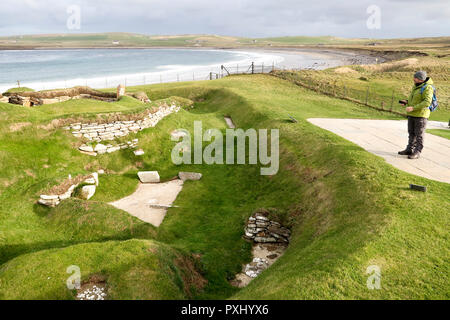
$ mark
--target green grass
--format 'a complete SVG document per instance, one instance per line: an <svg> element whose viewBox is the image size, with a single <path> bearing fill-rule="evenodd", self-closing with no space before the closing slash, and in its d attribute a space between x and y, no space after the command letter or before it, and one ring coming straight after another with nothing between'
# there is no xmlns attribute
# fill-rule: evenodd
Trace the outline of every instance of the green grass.
<svg viewBox="0 0 450 320"><path fill-rule="evenodd" d="M427 57L420 58L412 58L418 60L414 63L410 64L398 64L389 62L385 64L380 64L371 69L371 66L367 67L357 66L340 67L319 71L304 70L299 72L283 71L278 72L280 77L290 80L296 80L327 93L334 94L354 99L373 106L378 107L382 106L386 109L391 109L395 111L405 113L405 108L398 103L399 100L407 99L413 85L412 79L413 75L416 70L426 70L432 79L437 90L437 94L439 102L439 109L431 114L430 120L449 122L450 116L450 88L448 75L450 72L450 60L446 59L439 59ZM360 80L364 78L368 80Z"/></svg>
<svg viewBox="0 0 450 320"><path fill-rule="evenodd" d="M427 133L433 134L447 139L450 139L450 130L442 129L431 129L427 130Z"/></svg>
<svg viewBox="0 0 450 320"><path fill-rule="evenodd" d="M6 93L14 93L27 92L34 91L33 89L25 87L18 87L16 88L12 88L7 90Z"/></svg>
<svg viewBox="0 0 450 320"><path fill-rule="evenodd" d="M76 290L67 290L66 281L74 273L68 273L67 268L71 266L80 267L82 283L89 281L93 277L107 280L108 295L110 299L146 299L150 300L167 299L186 299L183 283L183 275L191 270L178 267L176 261L182 256L168 246L148 240L129 240L127 241L108 241L100 243L88 243L70 246L65 248L45 250L20 256L3 265L0 269L0 282L1 288L0 299L74 299L76 295Z"/></svg>
<svg viewBox="0 0 450 320"><path fill-rule="evenodd" d="M310 117L400 119L397 116L312 92L287 81L264 75L230 77L215 81L164 84L131 88L146 91L153 101L178 96L194 100L194 108L187 108L164 119L157 126L138 132L139 146L147 152L137 159L129 149L93 158L81 154L73 147L78 141L64 130L46 130L39 127L55 118L90 117L96 112L141 110L142 105L133 100L104 105L97 101L83 102L79 105L63 103L44 109L0 106L3 115L0 124L0 259L0 298L70 298L74 296L60 283L69 264L83 264L83 276L99 272L108 277L108 284L117 289L111 297L116 299L149 298L151 290L161 299L189 297L180 291L186 282L179 277L149 281L150 285L142 287L152 273L163 274L164 268L177 269L170 260L156 267L153 256L129 255L129 242L141 248L147 240L130 240L135 238L152 240L155 245L177 254L199 256L198 266L207 282L203 290L195 291L192 298L273 299L404 299L449 298L448 235L449 185L404 173L387 164L384 160L341 138L306 121ZM175 165L170 161L171 149L176 143L170 140L170 131L179 128L193 129L193 120L202 120L204 128L226 129L223 115L230 115L240 128L278 128L280 132L280 171L274 176L261 176L257 165ZM246 288L238 291L227 282L250 258L250 244L242 239L244 222L257 208L272 208L293 230L291 243L285 255ZM181 171L196 171L204 174L201 181L187 182L160 228L154 228L106 204L135 191L137 170L159 170L162 179L169 179ZM34 204L41 191L70 175L88 173L101 168L108 172L101 176L98 192L91 201L70 200L53 209L45 209ZM372 264L380 265L382 274L382 290L367 290L365 269ZM427 194L407 189L410 182L428 186ZM32 124L16 132L9 131L11 123L28 121ZM55 284L46 289L50 272L58 274ZM300 121L295 124L288 122L288 114ZM34 279L28 269L40 274ZM137 269L129 271L135 263Z"/></svg>

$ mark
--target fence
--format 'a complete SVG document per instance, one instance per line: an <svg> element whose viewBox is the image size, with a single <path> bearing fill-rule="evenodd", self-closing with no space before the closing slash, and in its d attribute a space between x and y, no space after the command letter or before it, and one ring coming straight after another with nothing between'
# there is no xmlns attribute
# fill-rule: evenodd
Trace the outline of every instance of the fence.
<svg viewBox="0 0 450 320"><path fill-rule="evenodd" d="M9 85L1 85L0 92L19 86L32 88L35 90L46 90L58 88L68 89L77 86L87 86L98 89L117 87L120 83L126 86L134 86L176 82L187 81L212 80L219 79L232 74L245 74L268 73L276 69L275 63L267 64L258 64L252 63L249 65L224 65L211 68L202 68L191 71L170 71L159 73L152 73L129 76L115 76L90 79L82 79L55 81L49 82L25 81L18 81Z"/></svg>
<svg viewBox="0 0 450 320"><path fill-rule="evenodd" d="M406 98L404 93L394 89L387 94L385 94L378 92L368 84L366 88L362 89L353 88L343 83L322 81L302 72L277 72L273 74L276 76L291 81L299 85L320 93L361 104L381 111L387 111L399 115L406 116L405 111L405 107L400 105L398 101Z"/></svg>
<svg viewBox="0 0 450 320"><path fill-rule="evenodd" d="M94 88L104 88L113 87L123 83L127 86L174 82L181 81L212 80L219 79L228 76L240 74L254 74L269 73L273 75L293 82L299 85L320 93L362 104L381 111L387 111L404 116L405 112L404 107L398 104L398 100L405 99L405 93L395 89L388 92L385 89L383 92L377 91L368 84L363 90L348 86L344 83L333 82L321 80L302 70L309 70L317 68L317 66L307 66L296 69L288 69L284 67L278 66L274 63L268 64L263 63L259 64L252 63L249 65L225 65L207 70L192 72L185 72L181 73L173 72L138 76L131 78L121 78L121 77L92 80L75 80L76 83L64 81L62 86L53 86L52 88L65 87L63 88L73 87L79 85L85 85ZM448 97L440 97L440 108L446 108L449 104ZM39 90L51 89L44 87Z"/></svg>

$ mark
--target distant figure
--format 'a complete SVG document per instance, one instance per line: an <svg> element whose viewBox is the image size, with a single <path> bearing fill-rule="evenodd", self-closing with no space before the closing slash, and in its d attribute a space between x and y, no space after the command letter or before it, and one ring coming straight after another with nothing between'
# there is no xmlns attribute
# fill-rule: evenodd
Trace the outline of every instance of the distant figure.
<svg viewBox="0 0 450 320"><path fill-rule="evenodd" d="M423 148L424 137L427 121L430 115L430 111L429 107L432 103L434 93L433 82L431 78L427 77L427 73L424 71L419 71L414 74L414 85L408 100L402 100L398 102L406 107L408 122L408 131L409 137L408 144L405 150L398 152L401 155L408 155L408 159L417 159L419 158Z"/></svg>

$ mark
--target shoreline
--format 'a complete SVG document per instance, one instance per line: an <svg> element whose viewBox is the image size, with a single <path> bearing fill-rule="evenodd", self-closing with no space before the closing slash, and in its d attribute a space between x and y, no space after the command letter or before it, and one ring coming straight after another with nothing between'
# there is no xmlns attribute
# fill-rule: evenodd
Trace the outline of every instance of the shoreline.
<svg viewBox="0 0 450 320"><path fill-rule="evenodd" d="M59 88L65 88L83 85L98 89L112 88L122 83L128 86L132 86L183 81L206 80L211 73L215 75L221 73L220 66L224 65L229 69L237 65L242 67L250 65L252 61L261 69L261 64L270 69L272 65L280 69L310 69L319 70L346 65L377 63L377 58L359 53L325 48L279 48L275 47L267 48L247 48L187 47L143 47L139 48L129 47L91 48L39 48L34 51L63 51L86 50L172 50L199 51L221 51L248 54L247 58L237 61L223 62L211 65L183 66L163 71L145 71L138 73L107 75L95 77L83 77L63 79L59 78L47 81L28 81L22 78L21 85L36 90L43 90ZM13 83L5 83L0 86L0 91L5 91L13 87Z"/></svg>

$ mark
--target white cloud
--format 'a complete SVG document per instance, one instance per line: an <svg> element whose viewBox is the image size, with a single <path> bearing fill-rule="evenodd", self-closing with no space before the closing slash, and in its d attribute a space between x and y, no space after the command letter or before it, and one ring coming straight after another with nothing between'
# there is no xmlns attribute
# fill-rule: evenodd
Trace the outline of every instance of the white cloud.
<svg viewBox="0 0 450 320"><path fill-rule="evenodd" d="M450 10L447 0L359 0L346 1L324 0L275 0L170 0L89 0L3 0L0 15L0 35L38 33L59 33L66 32L67 6L78 5L82 8L82 21L81 32L100 32L117 31L160 34L206 33L255 37L293 35L332 35L350 37L412 37L449 35L450 25ZM380 30L367 30L366 25L367 16L366 9L373 4L381 8L382 19Z"/></svg>

